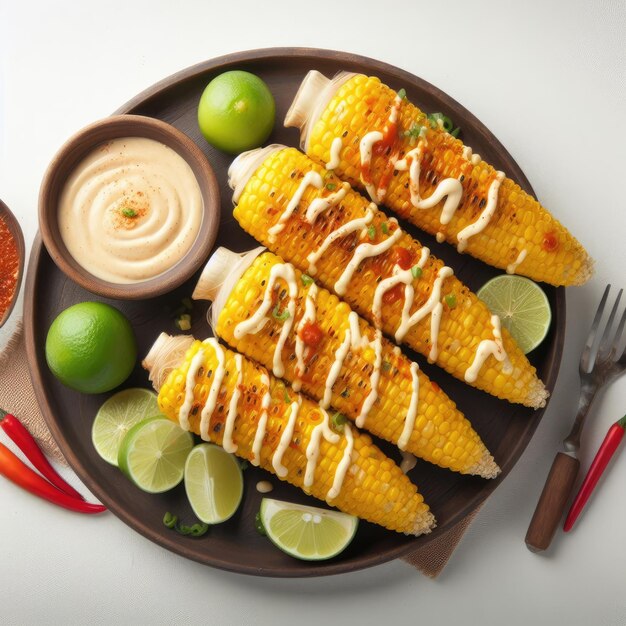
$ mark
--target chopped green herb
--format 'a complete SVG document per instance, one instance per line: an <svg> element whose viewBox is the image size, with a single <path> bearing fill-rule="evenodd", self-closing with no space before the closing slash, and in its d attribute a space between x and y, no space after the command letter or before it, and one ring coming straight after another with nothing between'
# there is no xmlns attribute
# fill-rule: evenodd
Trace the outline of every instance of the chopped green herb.
<svg viewBox="0 0 626 626"><path fill-rule="evenodd" d="M376 229L374 225L370 225L367 230L367 234L368 234L370 240L374 240L376 236Z"/></svg>
<svg viewBox="0 0 626 626"><path fill-rule="evenodd" d="M385 360L383 360L382 365L381 367L383 372L387 372L390 371L392 366L390 362Z"/></svg>
<svg viewBox="0 0 626 626"><path fill-rule="evenodd" d="M191 329L191 314L185 313L178 316L175 321L175 324L178 329L182 331L187 331Z"/></svg>
<svg viewBox="0 0 626 626"><path fill-rule="evenodd" d="M272 311L272 316L276 319L280 321L284 321L288 319L289 319L290 315L289 310L285 309L281 312L277 304Z"/></svg>
<svg viewBox="0 0 626 626"><path fill-rule="evenodd" d="M451 119L447 116L440 112L436 112L428 115L427 117L430 123L432 128L438 128L440 120L442 126L445 131L452 134L455 127ZM459 129L456 136L458 135Z"/></svg>
<svg viewBox="0 0 626 626"><path fill-rule="evenodd" d="M453 137L458 138L460 132L460 128L458 127L455 128L455 129L450 132L450 133Z"/></svg>
<svg viewBox="0 0 626 626"><path fill-rule="evenodd" d="M447 305L451 309L455 307L457 303L456 296L452 293L445 296L445 301Z"/></svg>
<svg viewBox="0 0 626 626"><path fill-rule="evenodd" d="M176 525L178 521L178 517L170 512L166 512L163 518L163 524L168 528L173 529Z"/></svg>
<svg viewBox="0 0 626 626"><path fill-rule="evenodd" d="M255 528L258 533L264 536L266 536L266 532L262 522L260 512L257 512L255 516Z"/></svg>
<svg viewBox="0 0 626 626"><path fill-rule="evenodd" d="M186 525L182 524L177 524L174 528L179 534L184 535L189 535L191 532L191 526Z"/></svg>
<svg viewBox="0 0 626 626"><path fill-rule="evenodd" d="M411 268L411 273L414 279L415 278L420 278L422 275L422 268L417 265L416 265Z"/></svg>
<svg viewBox="0 0 626 626"><path fill-rule="evenodd" d="M126 217L130 218L134 218L138 215L136 211L131 208L125 207L121 209L121 213Z"/></svg>
<svg viewBox="0 0 626 626"><path fill-rule="evenodd" d="M310 285L314 283L314 279L310 276L306 274L302 274L301 277L301 281L302 283L305 287Z"/></svg>
<svg viewBox="0 0 626 626"><path fill-rule="evenodd" d="M422 130L422 126L416 123L413 123L410 129L404 131L404 136L407 137L418 138L420 135Z"/></svg>
<svg viewBox="0 0 626 626"><path fill-rule="evenodd" d="M205 523L195 523L190 527L189 531L189 535L195 537L199 537L205 535L209 528L209 525Z"/></svg>
<svg viewBox="0 0 626 626"><path fill-rule="evenodd" d="M335 190L337 186L335 183L328 183L325 185L327 190L331 191Z"/></svg>
<svg viewBox="0 0 626 626"><path fill-rule="evenodd" d="M389 234L389 230L387 222L383 222L381 226L381 231L382 229L383 234L387 235Z"/></svg>
<svg viewBox="0 0 626 626"><path fill-rule="evenodd" d="M346 416L336 411L331 418L332 425L336 430L343 431L344 426L347 422Z"/></svg>
<svg viewBox="0 0 626 626"><path fill-rule="evenodd" d="M397 92L397 96L402 99L405 99L406 97L406 90L403 88L402 88Z"/></svg>
<svg viewBox="0 0 626 626"><path fill-rule="evenodd" d="M291 404L292 400L287 391L287 390L286 386L283 390L283 394L284 394L283 398L286 404Z"/></svg>

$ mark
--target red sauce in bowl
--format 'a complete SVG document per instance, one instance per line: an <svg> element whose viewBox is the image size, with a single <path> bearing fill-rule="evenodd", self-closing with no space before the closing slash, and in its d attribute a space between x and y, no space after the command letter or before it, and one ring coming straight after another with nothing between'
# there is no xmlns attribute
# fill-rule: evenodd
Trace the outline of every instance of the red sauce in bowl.
<svg viewBox="0 0 626 626"><path fill-rule="evenodd" d="M3 218L0 216L0 321L3 319L12 302L14 297L19 270L19 265L20 261L17 243Z"/></svg>

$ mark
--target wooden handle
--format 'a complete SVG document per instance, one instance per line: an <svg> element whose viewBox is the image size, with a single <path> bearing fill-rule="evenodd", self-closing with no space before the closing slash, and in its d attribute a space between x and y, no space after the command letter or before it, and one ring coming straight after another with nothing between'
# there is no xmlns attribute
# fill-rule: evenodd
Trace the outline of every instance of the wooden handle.
<svg viewBox="0 0 626 626"><path fill-rule="evenodd" d="M551 468L528 529L525 540L527 547L534 552L539 552L547 549L553 538L564 511L578 473L580 464L579 460L560 451L556 456Z"/></svg>

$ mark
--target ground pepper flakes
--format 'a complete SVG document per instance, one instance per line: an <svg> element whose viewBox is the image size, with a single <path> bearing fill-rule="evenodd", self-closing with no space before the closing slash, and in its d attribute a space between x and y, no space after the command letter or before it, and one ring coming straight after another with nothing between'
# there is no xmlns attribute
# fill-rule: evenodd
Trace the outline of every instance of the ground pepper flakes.
<svg viewBox="0 0 626 626"><path fill-rule="evenodd" d="M0 321L4 318L6 312L9 306L12 301L16 285L19 268L19 258L17 244L5 221L0 216Z"/></svg>

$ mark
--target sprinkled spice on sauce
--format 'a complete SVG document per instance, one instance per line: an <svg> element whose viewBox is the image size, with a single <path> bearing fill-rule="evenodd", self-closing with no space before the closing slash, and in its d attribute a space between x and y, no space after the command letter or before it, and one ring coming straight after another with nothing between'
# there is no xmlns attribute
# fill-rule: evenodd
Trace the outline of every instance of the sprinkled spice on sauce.
<svg viewBox="0 0 626 626"><path fill-rule="evenodd" d="M19 268L19 256L17 248L17 244L8 227L5 221L0 216L0 321L4 318L7 310L12 301L15 290Z"/></svg>

